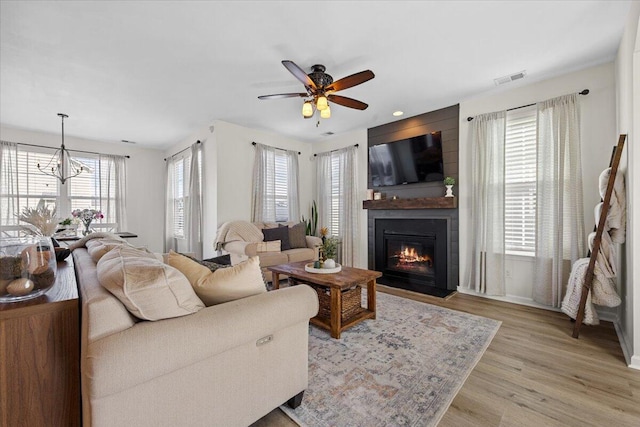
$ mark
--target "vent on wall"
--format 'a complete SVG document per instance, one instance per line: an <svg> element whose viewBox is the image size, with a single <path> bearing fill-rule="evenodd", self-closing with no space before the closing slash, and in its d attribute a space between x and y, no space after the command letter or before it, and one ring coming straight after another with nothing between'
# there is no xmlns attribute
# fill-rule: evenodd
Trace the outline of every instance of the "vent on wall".
<svg viewBox="0 0 640 427"><path fill-rule="evenodd" d="M506 76L494 79L495 85L497 86L521 79L525 77L526 76L526 72L524 69L523 71Z"/></svg>

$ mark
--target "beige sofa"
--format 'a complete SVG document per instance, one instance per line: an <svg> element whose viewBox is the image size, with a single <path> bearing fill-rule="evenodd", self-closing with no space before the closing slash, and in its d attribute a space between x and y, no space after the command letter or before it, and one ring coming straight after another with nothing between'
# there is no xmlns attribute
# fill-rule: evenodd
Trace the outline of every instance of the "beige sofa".
<svg viewBox="0 0 640 427"><path fill-rule="evenodd" d="M297 248L280 251L258 252L258 245L263 241L264 237L261 232L267 228L278 228L282 224L290 227L296 224L292 222L282 223L277 223L261 222L251 223L243 221L233 221L235 222L223 224L218 232L218 236L219 248L232 254L250 257L253 256L258 256L260 260L260 265L266 280L272 282L272 274L266 267L288 263L302 261L312 261L318 259L318 248L322 245L322 241L319 237L313 236L305 236L306 242L306 248ZM226 226L232 228L223 234L226 237L221 237L221 231ZM251 231L250 227L254 227L258 233Z"/></svg>
<svg viewBox="0 0 640 427"><path fill-rule="evenodd" d="M319 311L316 293L308 286L298 286L265 293L202 309L194 314L157 321L141 321L130 314L122 303L99 284L95 265L85 248L77 248L73 252L81 303L81 376L83 423L84 427L103 426L247 426L283 403L299 404L308 381L308 322Z"/></svg>

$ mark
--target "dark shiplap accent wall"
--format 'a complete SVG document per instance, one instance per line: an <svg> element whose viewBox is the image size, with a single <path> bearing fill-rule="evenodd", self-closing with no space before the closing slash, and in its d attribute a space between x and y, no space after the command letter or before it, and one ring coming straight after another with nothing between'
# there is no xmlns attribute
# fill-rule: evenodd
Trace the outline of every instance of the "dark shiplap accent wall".
<svg viewBox="0 0 640 427"><path fill-rule="evenodd" d="M442 133L444 175L453 177L458 181L459 147L459 104L449 107L368 129L368 146L395 141L438 131ZM448 220L449 226L449 245L448 262L449 268L447 285L449 289L456 289L459 283L459 217L458 208L453 209L420 209L368 210L368 263L370 269L375 269L374 255L375 223L377 219L388 218L444 218ZM386 198L397 196L401 198L413 198L442 197L445 192L443 181L374 188L374 190L384 193ZM459 196L458 187L454 185L454 195ZM370 174L368 180L368 188L372 188Z"/></svg>
<svg viewBox="0 0 640 427"><path fill-rule="evenodd" d="M396 141L437 131L441 131L443 149L444 171L444 176L451 176L458 180L459 126L459 104L449 107L368 129L368 146ZM388 199L395 195L402 198L427 197L440 197L444 195L445 188L442 182L419 183L375 188L375 191L383 192ZM370 175L368 175L368 188L372 188Z"/></svg>

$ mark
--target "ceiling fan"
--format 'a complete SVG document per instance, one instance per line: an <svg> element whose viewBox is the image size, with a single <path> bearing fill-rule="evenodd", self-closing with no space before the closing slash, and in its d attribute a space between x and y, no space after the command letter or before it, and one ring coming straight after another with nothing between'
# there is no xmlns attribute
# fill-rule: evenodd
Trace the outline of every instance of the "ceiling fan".
<svg viewBox="0 0 640 427"><path fill-rule="evenodd" d="M331 115L329 101L339 105L360 110L365 110L369 105L354 99L334 94L334 93L363 83L376 77L372 71L368 70L353 74L334 82L333 77L325 72L326 66L319 64L313 65L311 73L307 73L292 61L283 59L282 63L305 87L307 93L289 93L258 96L259 99L275 99L295 97L299 97L306 98L302 110L303 118L311 118L316 110L320 111L321 118L329 118Z"/></svg>

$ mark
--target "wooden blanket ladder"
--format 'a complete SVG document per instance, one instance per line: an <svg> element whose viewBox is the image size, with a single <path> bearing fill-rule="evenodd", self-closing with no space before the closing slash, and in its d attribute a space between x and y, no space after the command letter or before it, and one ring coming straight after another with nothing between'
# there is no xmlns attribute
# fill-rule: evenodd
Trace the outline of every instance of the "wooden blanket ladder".
<svg viewBox="0 0 640 427"><path fill-rule="evenodd" d="M623 150L626 134L621 134L614 152L610 165L611 170L608 181L602 208L597 227L589 262L585 276L577 315L575 321L573 333L573 338L578 338L580 329L584 318L586 302L588 295L592 288L595 267L597 256L599 252L603 232L605 227L615 180Z"/></svg>

